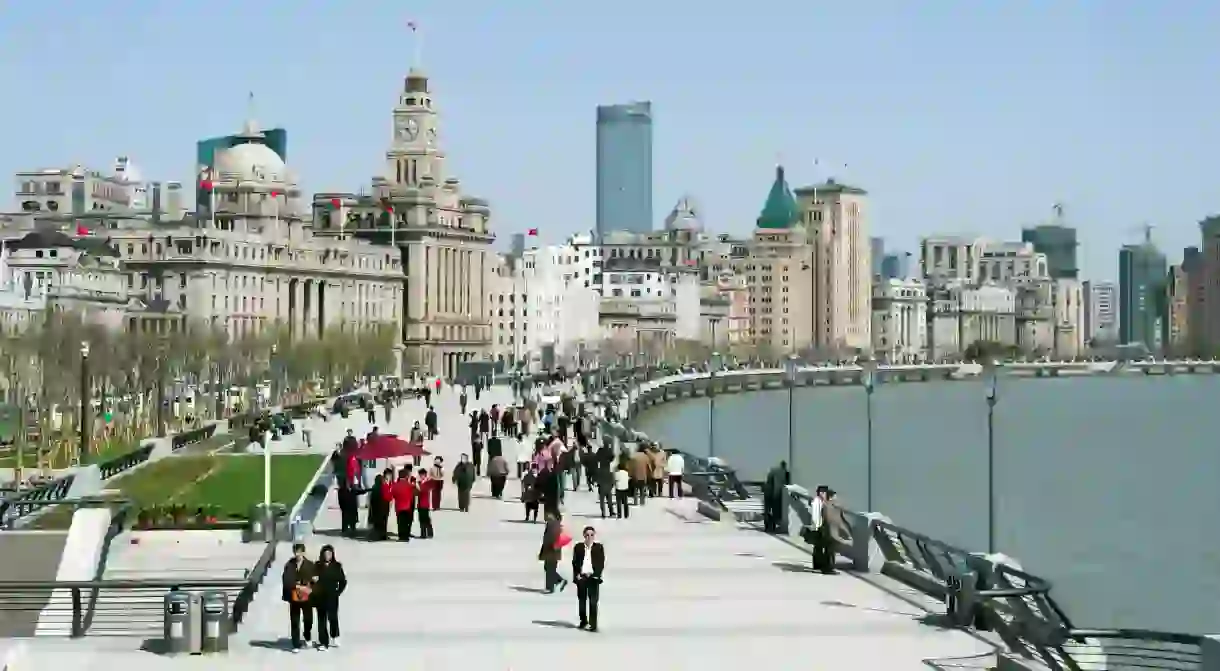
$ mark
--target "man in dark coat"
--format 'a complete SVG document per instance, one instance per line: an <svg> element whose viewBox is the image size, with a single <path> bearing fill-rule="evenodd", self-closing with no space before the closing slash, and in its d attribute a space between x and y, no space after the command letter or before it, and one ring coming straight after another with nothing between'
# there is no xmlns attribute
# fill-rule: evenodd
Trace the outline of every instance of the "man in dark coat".
<svg viewBox="0 0 1220 671"><path fill-rule="evenodd" d="M785 488L789 483L790 477L787 467L786 461L782 461L768 473L764 487L764 528L769 533L779 533L781 529Z"/></svg>
<svg viewBox="0 0 1220 671"><path fill-rule="evenodd" d="M472 489L477 477L474 465L470 463L469 455L463 453L460 458L460 462L454 469L452 479L457 488L458 496L458 509L462 512L469 512Z"/></svg>

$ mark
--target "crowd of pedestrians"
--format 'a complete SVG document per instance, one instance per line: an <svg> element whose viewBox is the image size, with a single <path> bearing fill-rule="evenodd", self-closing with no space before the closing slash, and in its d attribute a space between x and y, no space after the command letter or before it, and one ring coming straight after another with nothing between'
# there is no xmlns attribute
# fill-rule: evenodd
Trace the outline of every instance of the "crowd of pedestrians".
<svg viewBox="0 0 1220 671"><path fill-rule="evenodd" d="M525 389L520 403L482 405L483 383L459 389L457 403L469 431L469 448L448 473L443 457L435 456L427 467L417 457L412 465L385 469L366 481L369 468L356 457L359 440L350 432L332 458L344 537L362 536L371 542L425 540L435 538L434 514L441 510L448 491L455 492L455 511L469 513L474 486L482 478L487 478L491 499L503 501L510 477L519 480L522 521L543 524L538 559L543 565L543 593L563 592L572 583L576 587L580 628L597 632L599 599L606 566L606 551L592 526L584 526L576 539L564 522L564 497L582 489L595 495L601 519L629 520L632 508L645 506L657 497L684 498L685 457L679 452L668 453L657 444L642 443L635 449L616 449L614 440L598 435L599 424L613 409L577 401L577 396L567 393L551 404ZM289 603L293 650L309 646L316 612L319 650L339 645L339 601L347 580L331 546L324 547L316 562L306 559L304 546L297 546L283 573L284 600ZM834 573L832 543L841 535L842 518L832 490L819 487L815 523L808 538L814 543L814 569ZM763 492L767 531L778 531L778 506L788 480L786 465L782 464L769 475ZM411 440L432 441L443 428L431 402L442 391L439 382L420 393L426 408L423 428L416 421ZM565 552L570 552L570 579L560 570ZM359 520L362 497L367 501L363 530ZM377 436L375 426L366 440ZM386 403L402 402L388 397Z"/></svg>

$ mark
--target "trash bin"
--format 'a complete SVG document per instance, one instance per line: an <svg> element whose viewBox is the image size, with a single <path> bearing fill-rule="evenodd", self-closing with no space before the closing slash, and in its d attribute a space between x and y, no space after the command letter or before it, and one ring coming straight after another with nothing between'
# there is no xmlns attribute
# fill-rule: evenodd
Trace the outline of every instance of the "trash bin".
<svg viewBox="0 0 1220 671"><path fill-rule="evenodd" d="M275 527L275 503L270 508L260 503L252 507L249 519L248 535L247 542L265 542L274 539Z"/></svg>
<svg viewBox="0 0 1220 671"><path fill-rule="evenodd" d="M308 520L303 520L299 516L292 519L290 527L290 536L293 543L304 543L306 539L312 531L312 523Z"/></svg>
<svg viewBox="0 0 1220 671"><path fill-rule="evenodd" d="M229 606L226 593L219 591L209 591L202 594L201 599L201 652L208 653L227 652L229 644L228 638L230 629Z"/></svg>
<svg viewBox="0 0 1220 671"><path fill-rule="evenodd" d="M164 612L163 635L164 649L167 654L196 654L201 651L199 598L197 594L173 589L164 596Z"/></svg>

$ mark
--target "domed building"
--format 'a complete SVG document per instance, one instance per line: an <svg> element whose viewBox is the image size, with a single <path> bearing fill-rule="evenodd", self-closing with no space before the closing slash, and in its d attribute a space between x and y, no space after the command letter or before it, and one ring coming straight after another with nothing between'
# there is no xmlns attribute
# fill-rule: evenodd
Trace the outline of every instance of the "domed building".
<svg viewBox="0 0 1220 671"><path fill-rule="evenodd" d="M314 194L312 228L320 235L361 238L394 250L401 260L403 285L401 333L405 372L459 378L463 362L490 361L491 330L488 277L495 261L491 247L490 210L485 200L465 193L458 178L448 172L440 138L439 110L432 95L427 74L413 67L405 78L393 115L383 174L373 178L370 192L357 194L335 192Z"/></svg>
<svg viewBox="0 0 1220 671"><path fill-rule="evenodd" d="M309 217L302 215L301 194L295 175L269 146L255 121L247 121L233 145L216 153L212 167L204 169L199 178L209 202L199 204L198 214L182 220L115 218L100 222L95 235L103 236L121 252L131 294L146 307L129 317L129 328L157 331L176 331L186 320L201 321L241 338L274 326L287 329L295 338L321 337L327 330L398 323L401 300L401 261L386 249L364 240L314 235Z"/></svg>

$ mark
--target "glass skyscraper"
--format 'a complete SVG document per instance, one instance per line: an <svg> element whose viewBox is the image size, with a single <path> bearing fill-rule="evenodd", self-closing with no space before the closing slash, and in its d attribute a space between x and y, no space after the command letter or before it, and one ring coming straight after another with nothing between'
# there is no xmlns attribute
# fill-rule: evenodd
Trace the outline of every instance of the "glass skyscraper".
<svg viewBox="0 0 1220 671"><path fill-rule="evenodd" d="M1154 352L1160 349L1161 317L1161 297L1167 272L1166 257L1150 242L1136 245L1125 245L1119 252L1119 344L1142 344Z"/></svg>
<svg viewBox="0 0 1220 671"><path fill-rule="evenodd" d="M652 230L653 207L652 150L652 114L650 102L634 102L626 104L599 106L597 110L596 141L596 231L599 238L610 231L648 232Z"/></svg>

